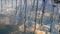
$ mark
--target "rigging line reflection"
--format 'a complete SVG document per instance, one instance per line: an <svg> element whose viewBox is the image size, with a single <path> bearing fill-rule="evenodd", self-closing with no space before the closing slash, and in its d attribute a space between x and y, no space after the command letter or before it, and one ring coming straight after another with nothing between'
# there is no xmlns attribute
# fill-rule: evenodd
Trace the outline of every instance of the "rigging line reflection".
<svg viewBox="0 0 60 34"><path fill-rule="evenodd" d="M26 18L27 14L26 16L27 6L27 0L24 0L24 11L25 11L24 15L25 13L24 18L24 31L26 34Z"/></svg>
<svg viewBox="0 0 60 34"><path fill-rule="evenodd" d="M38 0L37 1L36 5L35 16L35 21L34 19L35 25L33 34L35 34L36 26L37 15L38 7Z"/></svg>

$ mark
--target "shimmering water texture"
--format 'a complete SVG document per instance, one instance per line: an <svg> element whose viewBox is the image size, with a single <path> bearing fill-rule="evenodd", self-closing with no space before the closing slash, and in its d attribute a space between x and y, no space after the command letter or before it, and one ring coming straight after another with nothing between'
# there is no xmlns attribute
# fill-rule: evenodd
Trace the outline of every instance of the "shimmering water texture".
<svg viewBox="0 0 60 34"><path fill-rule="evenodd" d="M0 34L60 34L60 3L54 3L54 0L45 0L47 1L43 0L0 0Z"/></svg>

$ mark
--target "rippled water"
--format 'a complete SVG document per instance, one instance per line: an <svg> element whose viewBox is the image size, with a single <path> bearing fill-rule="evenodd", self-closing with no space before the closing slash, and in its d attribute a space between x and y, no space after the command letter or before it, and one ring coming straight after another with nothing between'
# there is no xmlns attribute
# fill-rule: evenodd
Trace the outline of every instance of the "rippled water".
<svg viewBox="0 0 60 34"><path fill-rule="evenodd" d="M24 29L24 16L25 14L24 9L24 5L23 0L22 1L22 5L20 8L20 3L19 2L21 1L17 0L17 4L16 5L16 0L5 0L7 1L3 0L2 1L0 0L0 25L1 23L0 28L0 34L13 34L11 33L16 34L18 34L16 33L21 34L19 33L24 34L26 33L23 33ZM43 18L43 26L39 26L41 25L40 21L41 15L40 16L39 13L41 14L42 8L42 0L39 0L38 11L37 12L38 16L37 14L37 18L36 21L37 19L36 24L37 28L36 26L37 30L36 28L36 34L40 34L42 29L43 32L42 33L44 34L44 31L46 34L46 31L51 31L50 30L50 29L47 30L43 27L45 27L49 28L51 24L50 18L51 14L52 11L53 13L52 9L52 5L51 0L46 0L48 1L45 8L45 12ZM31 0L27 0L27 5L26 18L26 25L25 23L26 27L27 34L29 34L30 31L30 34L32 34L32 33L34 29L35 21L34 23L35 17L35 11L31 11L32 3L31 5ZM58 22L57 23L58 19L57 18L59 14L57 14L57 8L55 6L54 13L54 19L53 23L55 23L52 25L54 25L52 29L53 31L54 32L50 34L57 34L58 32L58 30L54 27L55 25L54 24L56 24L57 26L55 27L59 27L59 25L57 24ZM17 9L17 13L16 15L16 11ZM21 10L19 9L21 8ZM2 3L2 4L1 5L1 3ZM35 5L36 5L36 4L35 3ZM36 8L36 7L35 6L35 8ZM59 8L59 7L58 6L58 8ZM2 8L2 9L1 10L1 8ZM2 11L2 12L1 13L1 11ZM49 32L49 33L50 33L51 32Z"/></svg>

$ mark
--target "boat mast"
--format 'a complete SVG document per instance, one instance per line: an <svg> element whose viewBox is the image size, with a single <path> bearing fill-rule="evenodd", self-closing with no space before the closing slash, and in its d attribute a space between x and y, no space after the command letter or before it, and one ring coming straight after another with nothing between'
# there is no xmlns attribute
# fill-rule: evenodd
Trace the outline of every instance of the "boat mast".
<svg viewBox="0 0 60 34"><path fill-rule="evenodd" d="M20 10L19 9L20 13L19 11L19 17L21 17L22 11L22 0L20 0L19 4L20 3L19 8Z"/></svg>
<svg viewBox="0 0 60 34"><path fill-rule="evenodd" d="M26 32L26 17L27 5L27 0L24 0L24 8L25 6L24 11L25 11L24 20L25 18L24 23L24 32Z"/></svg>
<svg viewBox="0 0 60 34"><path fill-rule="evenodd" d="M2 0L1 1L1 13L2 11Z"/></svg>
<svg viewBox="0 0 60 34"><path fill-rule="evenodd" d="M32 10L33 11L34 11L35 1L35 0L33 1Z"/></svg>
<svg viewBox="0 0 60 34"><path fill-rule="evenodd" d="M36 26L37 15L38 7L38 0L37 1L36 5L35 16L35 21L34 19L35 25L33 34L35 34Z"/></svg>
<svg viewBox="0 0 60 34"><path fill-rule="evenodd" d="M16 16L18 11L17 10L17 0L16 1L16 10L15 14Z"/></svg>
<svg viewBox="0 0 60 34"><path fill-rule="evenodd" d="M49 32L52 33L54 31L52 29L54 25L54 21L53 23L54 19L54 16L53 18L54 14L54 8L57 7L53 4L52 0L51 0L52 4L51 14L50 19L50 24L51 22L50 27L50 28Z"/></svg>
<svg viewBox="0 0 60 34"><path fill-rule="evenodd" d="M41 20L40 21L42 27L43 17L45 8L46 4L46 1L48 0L43 0L43 5L42 3L43 8L42 11Z"/></svg>

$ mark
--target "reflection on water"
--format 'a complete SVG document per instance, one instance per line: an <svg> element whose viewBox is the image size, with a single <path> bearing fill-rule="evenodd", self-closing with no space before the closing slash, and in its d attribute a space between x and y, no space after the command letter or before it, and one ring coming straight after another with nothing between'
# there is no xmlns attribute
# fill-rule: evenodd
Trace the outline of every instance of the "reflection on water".
<svg viewBox="0 0 60 34"><path fill-rule="evenodd" d="M58 24L58 19L57 11L58 10L54 11L53 20L52 24L53 22L53 27L52 25L53 28L50 27L51 23L50 19L52 11L51 12L52 8L52 5L47 2L47 4L45 8L45 12L43 16L43 18L42 22L43 20L42 25L43 23L42 27L40 22L42 21L41 20L41 17L43 13L42 12L42 0L39 0L38 5L37 15L36 19L37 17L36 22L36 28L34 33L35 24L34 19L35 21L35 11L34 11L31 10L33 2L33 0L27 0L27 5L26 18L24 19L25 13L24 9L25 11L24 7L25 9L24 4L24 0L0 0L0 34L34 34L32 33L39 34L58 34L60 29L60 21ZM24 21L25 21L25 25L26 27L24 29ZM34 10L35 10L36 7L34 7ZM25 29L26 29L25 33L24 30ZM31 1L32 1L32 2L31 3ZM35 4L36 6L36 3ZM48 7L49 7L49 8L48 9ZM56 9L56 8L55 7L55 9ZM60 11L59 10L59 12L60 12ZM26 22L25 20L26 19ZM51 29L51 30L50 31L50 29ZM52 32L51 33L51 31L52 31Z"/></svg>

